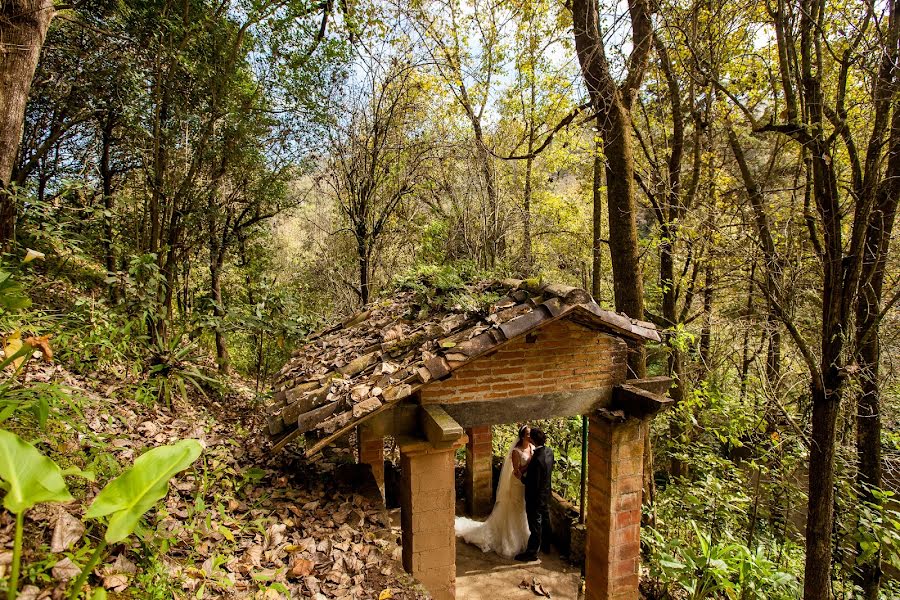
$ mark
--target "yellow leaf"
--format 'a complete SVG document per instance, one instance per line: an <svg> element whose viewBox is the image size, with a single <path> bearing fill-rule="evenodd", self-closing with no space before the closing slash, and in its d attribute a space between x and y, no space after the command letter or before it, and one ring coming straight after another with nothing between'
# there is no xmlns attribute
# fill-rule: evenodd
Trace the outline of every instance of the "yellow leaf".
<svg viewBox="0 0 900 600"><path fill-rule="evenodd" d="M9 335L6 340L6 344L4 348L5 356L8 357L12 356L22 348L23 344L21 337L21 331L17 330ZM14 369L17 370L25 359L25 355L13 361Z"/></svg>
<svg viewBox="0 0 900 600"><path fill-rule="evenodd" d="M233 542L235 541L235 537L230 529L221 524L218 528L218 532L224 536L228 541Z"/></svg>
<svg viewBox="0 0 900 600"><path fill-rule="evenodd" d="M392 590L389 588L384 590L379 594L378 600L389 600L393 598Z"/></svg>

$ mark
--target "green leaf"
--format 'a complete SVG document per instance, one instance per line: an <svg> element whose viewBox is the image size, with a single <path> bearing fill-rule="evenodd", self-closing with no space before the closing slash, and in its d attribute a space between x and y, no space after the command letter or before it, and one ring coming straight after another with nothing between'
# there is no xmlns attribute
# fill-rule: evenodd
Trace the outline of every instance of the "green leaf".
<svg viewBox="0 0 900 600"><path fill-rule="evenodd" d="M66 502L73 499L68 490L61 471L57 464L39 452L35 447L11 432L0 429L0 478L3 482L3 487L7 492L3 500L3 506L12 513L19 514L41 502Z"/></svg>
<svg viewBox="0 0 900 600"><path fill-rule="evenodd" d="M177 473L191 465L201 455L202 447L197 440L187 439L175 444L152 449L139 457L131 468L109 483L95 498L84 517L95 518L111 515L105 537L107 543L116 543L122 541L132 533L143 515L168 493L168 481Z"/></svg>

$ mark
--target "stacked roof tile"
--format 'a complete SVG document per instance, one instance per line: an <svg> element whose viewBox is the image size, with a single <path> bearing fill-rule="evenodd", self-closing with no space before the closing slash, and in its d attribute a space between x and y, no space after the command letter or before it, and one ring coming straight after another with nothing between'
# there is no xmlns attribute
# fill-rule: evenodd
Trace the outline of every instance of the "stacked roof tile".
<svg viewBox="0 0 900 600"><path fill-rule="evenodd" d="M493 299L489 305L473 310L445 302L424 302L421 294L411 290L400 290L391 298L375 301L357 314L334 326L313 334L278 374L268 422L269 434L275 438L277 450L300 432L319 430L329 437L337 436L371 416L412 395L431 382L445 378L456 369L509 341L559 318L568 318L587 326L637 341L660 341L654 325L601 309L587 291L574 287L510 279L477 283L457 292L457 297Z"/></svg>

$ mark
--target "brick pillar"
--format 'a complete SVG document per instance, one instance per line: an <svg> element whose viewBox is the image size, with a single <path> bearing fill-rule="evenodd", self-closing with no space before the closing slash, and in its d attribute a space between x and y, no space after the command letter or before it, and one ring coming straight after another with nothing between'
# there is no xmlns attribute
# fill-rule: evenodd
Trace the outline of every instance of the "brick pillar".
<svg viewBox="0 0 900 600"><path fill-rule="evenodd" d="M359 463L370 465L372 472L383 498L385 493L384 476L384 441L383 436L374 434L368 427L360 426L357 430L357 436Z"/></svg>
<svg viewBox="0 0 900 600"><path fill-rule="evenodd" d="M437 448L426 442L419 441L409 444L401 444L401 468L402 472L401 499L402 551L404 569L420 581L436 600L453 600L455 596L455 533L454 528L455 502L454 470L456 445L446 448Z"/></svg>
<svg viewBox="0 0 900 600"><path fill-rule="evenodd" d="M491 427L488 425L466 429L468 440L466 448L466 476L465 480L466 508L469 514L477 516L486 515L490 513L492 506L492 440Z"/></svg>
<svg viewBox="0 0 900 600"><path fill-rule="evenodd" d="M639 574L642 477L643 473L643 451L645 428L641 419L629 417L624 420L611 420L596 413L591 416L588 452L588 495L586 569L586 599L591 600L635 600L639 598Z"/></svg>

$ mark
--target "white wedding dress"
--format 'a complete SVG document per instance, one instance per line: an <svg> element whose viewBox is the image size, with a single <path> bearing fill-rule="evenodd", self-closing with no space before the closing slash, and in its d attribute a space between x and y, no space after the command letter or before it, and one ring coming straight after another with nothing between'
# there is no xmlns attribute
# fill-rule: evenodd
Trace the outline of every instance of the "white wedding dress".
<svg viewBox="0 0 900 600"><path fill-rule="evenodd" d="M502 467L494 506L492 512L484 522L478 521L463 517L457 517L455 521L456 535L465 541L478 547L484 552L492 551L505 558L512 558L525 550L530 533L525 510L524 485L513 473L512 454L516 450L515 443L508 453Z"/></svg>

